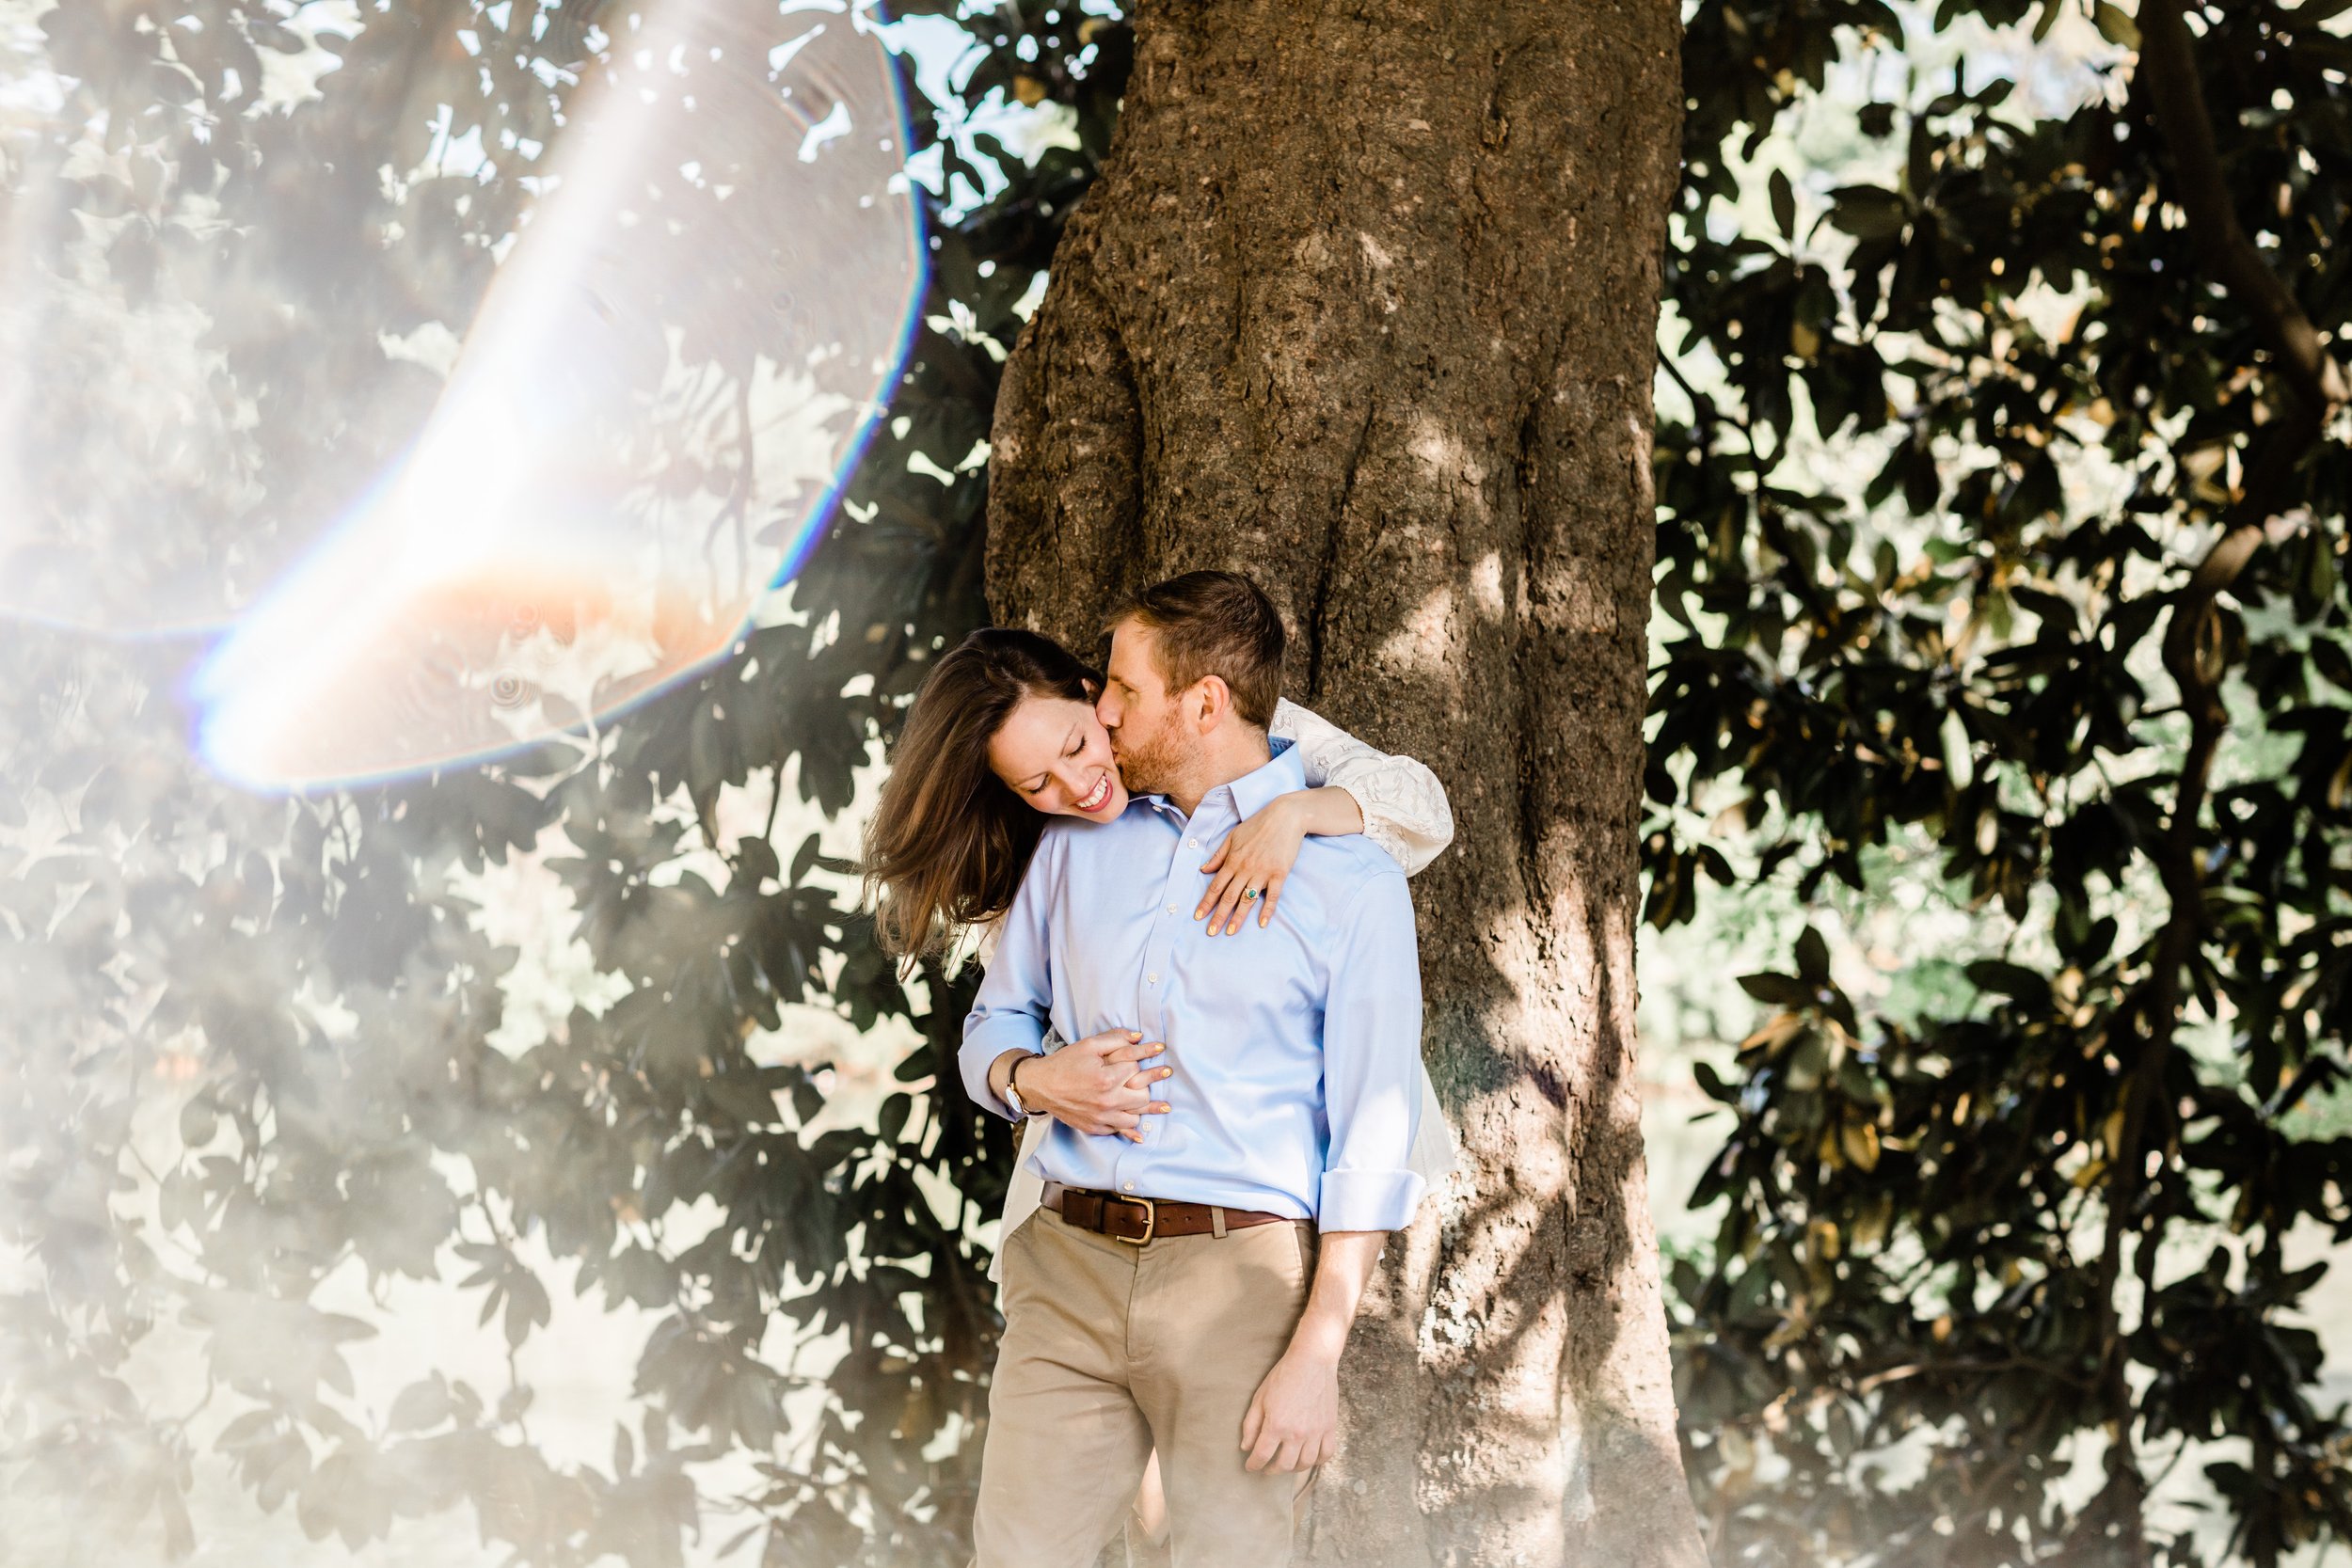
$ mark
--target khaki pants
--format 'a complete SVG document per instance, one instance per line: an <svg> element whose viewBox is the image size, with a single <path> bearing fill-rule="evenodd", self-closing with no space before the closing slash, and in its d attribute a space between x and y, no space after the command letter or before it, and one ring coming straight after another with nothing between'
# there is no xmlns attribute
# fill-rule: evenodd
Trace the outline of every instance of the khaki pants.
<svg viewBox="0 0 2352 1568"><path fill-rule="evenodd" d="M1039 1210L1005 1243L1002 1298L1007 1323L993 1380L975 1526L976 1568L1089 1568L1127 1516L1150 1453L1157 1447L1168 1505L1174 1568L1280 1568L1290 1560L1294 1518L1311 1474L1247 1471L1239 1436L1256 1387L1285 1350L1306 1303L1315 1242L1306 1222L1264 1225L1212 1235L1153 1240L1140 1248L1072 1227L1052 1210Z"/></svg>

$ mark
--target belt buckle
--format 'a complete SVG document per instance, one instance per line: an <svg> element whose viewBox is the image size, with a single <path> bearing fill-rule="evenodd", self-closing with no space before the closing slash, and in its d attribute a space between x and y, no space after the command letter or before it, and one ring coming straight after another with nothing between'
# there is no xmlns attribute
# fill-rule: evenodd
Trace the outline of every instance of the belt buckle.
<svg viewBox="0 0 2352 1568"><path fill-rule="evenodd" d="M1146 1244L1152 1240L1156 1225L1156 1204L1154 1199L1120 1195L1105 1195L1107 1201L1142 1208L1145 1214L1144 1233L1139 1237L1113 1236L1112 1240L1139 1247Z"/></svg>

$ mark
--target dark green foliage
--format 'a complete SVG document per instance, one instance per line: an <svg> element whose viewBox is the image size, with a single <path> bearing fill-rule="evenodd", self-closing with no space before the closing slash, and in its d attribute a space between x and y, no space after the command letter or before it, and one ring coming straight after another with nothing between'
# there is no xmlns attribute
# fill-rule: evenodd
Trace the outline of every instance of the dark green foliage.
<svg viewBox="0 0 2352 1568"><path fill-rule="evenodd" d="M2190 1540L2142 1513L2146 1490L2190 1441L2237 1440L2191 1453L2234 1516L2234 1550L2257 1563L2352 1529L2352 1433L2317 1395L2318 1341L2294 1319L2323 1270L2290 1265L2289 1231L2352 1237L2352 1147L2309 1113L2344 1077L2350 676L2342 572L2348 466L2242 284L2217 274L2179 150L2195 128L2160 98L2153 50L2102 70L2084 106L2042 121L2015 112L2009 80L1944 77L1862 115L1901 168L1893 182L1824 192L1821 230L1800 230L1792 193L1773 191L1777 234L1737 229L1720 215L1740 192L1728 163L1825 82L1831 63L1902 39L1889 8L1705 3L1690 24L1688 180L1668 290L1687 326L1661 345L1670 360L1723 367L1660 432L1661 611L1673 621L1656 689L1650 919L1689 919L1703 879L1783 877L1802 901L1884 890L1888 849L1934 854L1952 897L1983 911L1987 951L1962 958L1972 999L1947 1017L1869 1016L1831 980L1828 944L1809 930L1789 974L1746 981L1767 1012L1729 1083L1706 1075L1735 1126L1693 1199L1724 1206L1710 1269L1683 1264L1682 1402L1692 1473L1726 1561L2189 1561ZM2209 134L2251 250L2321 331L2344 327L2344 195L2352 166L2346 45L2285 7L2194 11ZM1808 426L1863 479L1850 490L1788 455ZM2134 46L2164 15L2098 7L2100 31ZM1938 15L2018 24L2023 7L1946 5ZM1689 801L1754 830L1718 847ZM2233 578L2220 564L2235 530L2264 541ZM1768 1485L1755 1467L1765 1447L1789 1466Z"/></svg>

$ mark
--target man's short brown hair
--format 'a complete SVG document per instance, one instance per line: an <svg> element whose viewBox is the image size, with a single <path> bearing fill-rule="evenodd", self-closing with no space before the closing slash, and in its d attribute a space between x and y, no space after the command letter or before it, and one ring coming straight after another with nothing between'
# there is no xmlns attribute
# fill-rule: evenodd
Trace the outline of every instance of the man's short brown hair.
<svg viewBox="0 0 2352 1568"><path fill-rule="evenodd" d="M1232 692L1234 710L1248 723L1262 730L1269 726L1279 696L1286 633L1274 603L1248 578L1227 571L1195 571L1143 589L1113 611L1106 625L1112 629L1131 620L1153 631L1157 666L1170 692L1182 690L1212 673L1222 678Z"/></svg>

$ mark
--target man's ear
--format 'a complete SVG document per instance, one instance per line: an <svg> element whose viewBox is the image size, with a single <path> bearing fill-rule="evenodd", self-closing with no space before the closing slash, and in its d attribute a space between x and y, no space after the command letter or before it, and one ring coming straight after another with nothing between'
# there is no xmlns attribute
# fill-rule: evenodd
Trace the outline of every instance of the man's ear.
<svg viewBox="0 0 2352 1568"><path fill-rule="evenodd" d="M1200 705L1195 721L1201 734L1206 735L1216 727L1232 705L1230 688L1221 677L1212 674L1203 677L1193 689L1194 697Z"/></svg>

